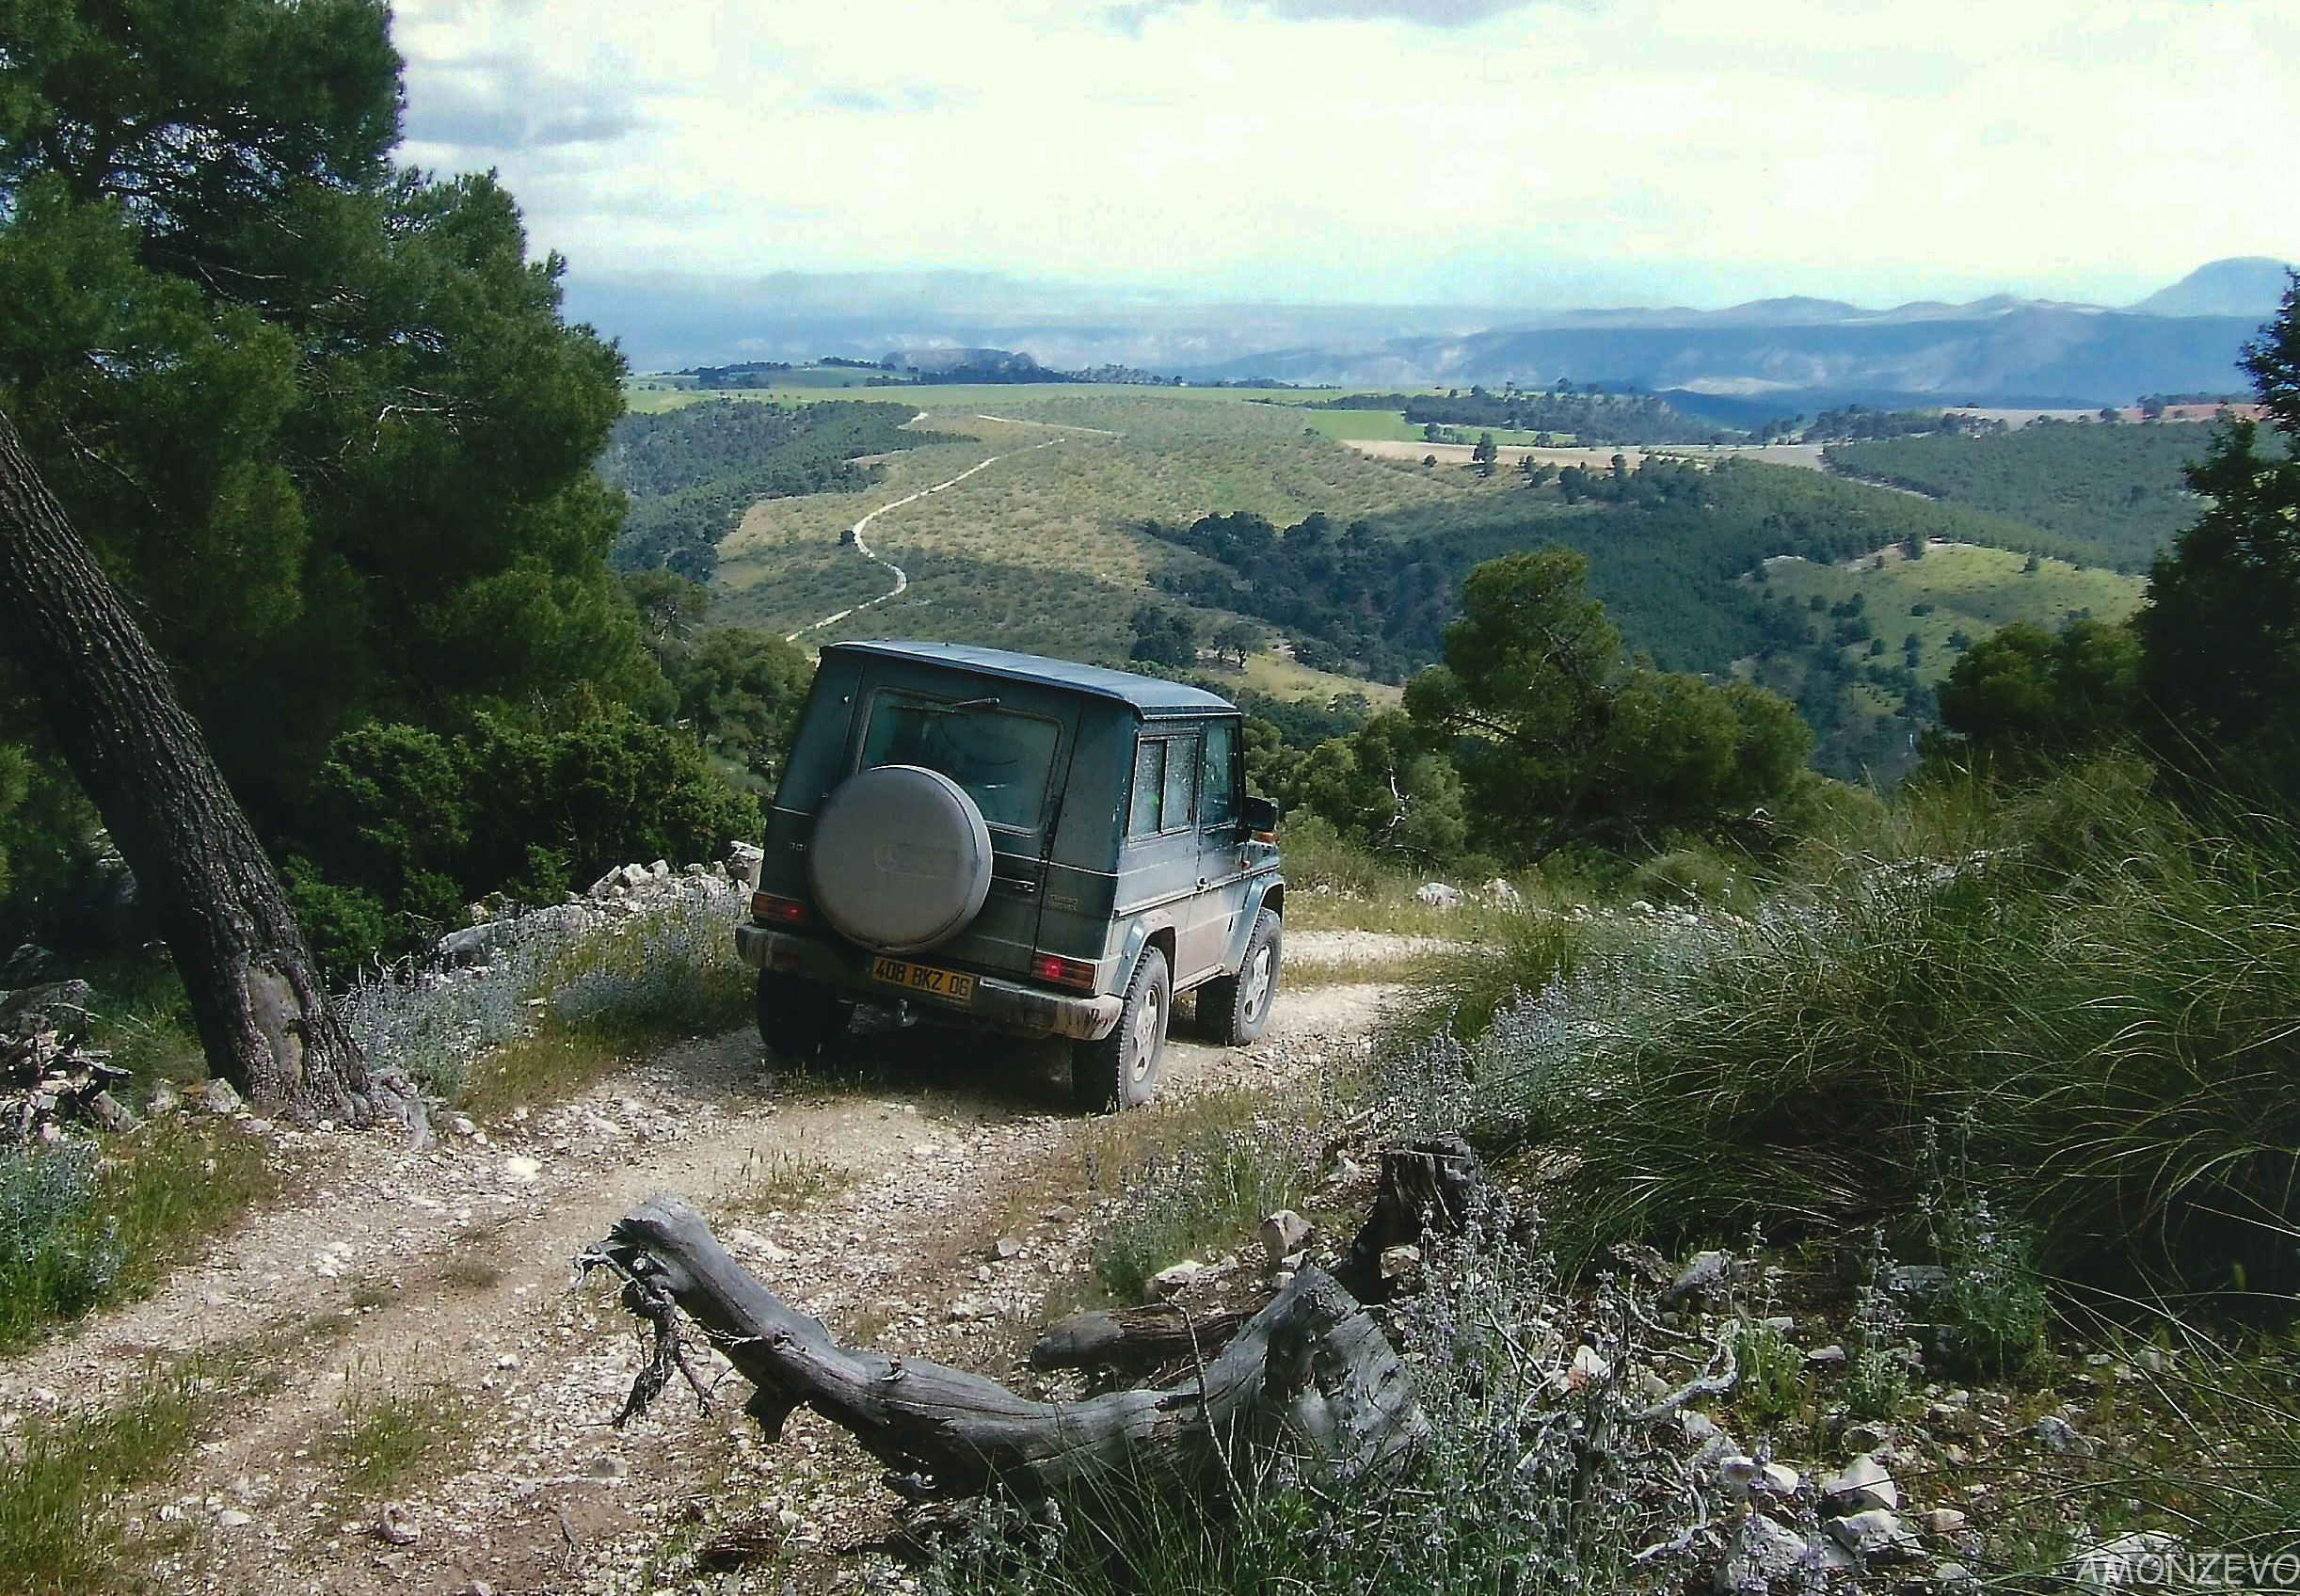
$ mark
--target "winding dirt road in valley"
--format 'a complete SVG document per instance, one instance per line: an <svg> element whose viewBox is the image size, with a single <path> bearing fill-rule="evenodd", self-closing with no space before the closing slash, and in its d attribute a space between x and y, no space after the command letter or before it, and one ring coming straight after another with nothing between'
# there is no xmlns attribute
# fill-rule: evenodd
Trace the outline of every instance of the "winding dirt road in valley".
<svg viewBox="0 0 2300 1596"><path fill-rule="evenodd" d="M990 456L950 478L872 509L854 524L846 536L864 559L882 566L891 574L894 583L886 593L818 619L787 635L786 642L795 643L807 634L840 622L864 610L884 603L902 594L909 584L906 573L899 567L870 550L864 535L870 524L883 515L954 487L1010 455L1053 447L1066 440L1062 436ZM926 419L928 412L920 411L913 422ZM999 421L1004 419L985 416L978 419ZM1067 430L1096 431L1100 429L1079 428ZM1046 424L1025 423L1009 424Z"/></svg>

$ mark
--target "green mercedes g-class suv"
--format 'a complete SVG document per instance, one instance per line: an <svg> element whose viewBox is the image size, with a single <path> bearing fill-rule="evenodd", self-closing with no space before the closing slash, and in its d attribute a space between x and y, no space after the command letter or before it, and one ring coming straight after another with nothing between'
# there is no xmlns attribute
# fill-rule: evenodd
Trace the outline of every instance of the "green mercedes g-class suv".
<svg viewBox="0 0 2300 1596"><path fill-rule="evenodd" d="M1284 895L1272 803L1246 795L1240 711L1215 694L1164 680L1018 653L933 643L857 642L825 646L772 807L749 923L737 928L741 957L759 973L759 1026L769 1047L811 1055L842 1034L858 1001L907 1005L912 1015L1028 1037L1071 1038L1077 1095L1089 1108L1139 1106L1153 1093L1175 996L1194 990L1201 1033L1220 1045L1245 1045L1265 1030L1278 982Z"/></svg>

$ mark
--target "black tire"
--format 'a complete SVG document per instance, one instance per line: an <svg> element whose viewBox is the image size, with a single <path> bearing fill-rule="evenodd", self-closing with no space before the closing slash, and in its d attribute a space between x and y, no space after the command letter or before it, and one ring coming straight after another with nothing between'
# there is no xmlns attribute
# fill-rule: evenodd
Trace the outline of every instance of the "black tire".
<svg viewBox="0 0 2300 1596"><path fill-rule="evenodd" d="M1144 950L1126 992L1118 1022L1106 1038L1074 1044L1072 1057L1073 1088L1078 1105L1087 1111L1140 1107L1149 1101L1155 1090L1169 1027L1173 994L1166 958L1157 947Z"/></svg>
<svg viewBox="0 0 2300 1596"><path fill-rule="evenodd" d="M855 1006L830 990L783 975L762 971L758 984L757 1019L763 1045L772 1051L809 1060L837 1044L846 1033Z"/></svg>
<svg viewBox="0 0 2300 1596"><path fill-rule="evenodd" d="M1259 912L1238 973L1206 982L1198 990L1198 1029L1202 1038L1220 1046L1245 1046L1258 1040L1266 1029L1278 988L1282 945L1282 921L1276 913L1265 908Z"/></svg>

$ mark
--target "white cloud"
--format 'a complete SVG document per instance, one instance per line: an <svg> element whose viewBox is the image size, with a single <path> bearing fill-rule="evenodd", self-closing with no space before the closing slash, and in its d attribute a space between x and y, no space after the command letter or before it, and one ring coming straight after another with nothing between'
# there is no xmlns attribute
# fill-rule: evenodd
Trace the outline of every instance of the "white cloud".
<svg viewBox="0 0 2300 1596"><path fill-rule="evenodd" d="M955 267L1297 297L1526 302L1642 297L1711 305L1757 292L1821 292L1874 299L2016 289L2109 298L2137 295L2217 254L2300 254L2300 212L2274 202L2281 132L2300 124L2300 32L2285 25L2283 0L2134 0L2108 14L2087 0L1960 0L1726 8L1708 0L1620 0L1604 7L1475 0L1187 0L1138 8L1134 33L1112 31L1106 6L850 0L839 8L402 0L397 35L409 58L409 157L432 167L497 165L526 208L536 247L562 248L581 270L718 271Z"/></svg>

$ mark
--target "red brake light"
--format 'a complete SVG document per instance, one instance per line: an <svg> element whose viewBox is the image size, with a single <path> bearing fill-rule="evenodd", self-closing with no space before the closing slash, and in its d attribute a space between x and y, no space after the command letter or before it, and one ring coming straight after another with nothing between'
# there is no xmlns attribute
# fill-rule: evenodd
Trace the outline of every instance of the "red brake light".
<svg viewBox="0 0 2300 1596"><path fill-rule="evenodd" d="M1047 983L1089 990L1095 984L1097 966L1093 964L1061 957L1056 955L1041 953L1034 957L1031 967L1034 978Z"/></svg>
<svg viewBox="0 0 2300 1596"><path fill-rule="evenodd" d="M763 925L804 926L810 920L810 909L805 902L781 897L756 890L751 897L751 912L754 922Z"/></svg>

